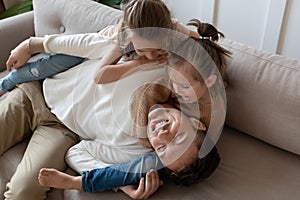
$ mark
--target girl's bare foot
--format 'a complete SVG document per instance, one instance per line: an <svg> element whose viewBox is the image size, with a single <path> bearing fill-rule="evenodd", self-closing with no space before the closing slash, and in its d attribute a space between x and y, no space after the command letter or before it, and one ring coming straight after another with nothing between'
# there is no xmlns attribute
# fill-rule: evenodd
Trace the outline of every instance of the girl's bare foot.
<svg viewBox="0 0 300 200"><path fill-rule="evenodd" d="M42 168L39 173L39 177L38 175L39 182L42 186L51 187L62 189L71 189L82 190L82 187L81 176L72 176L65 173L59 171L55 169L49 168Z"/></svg>

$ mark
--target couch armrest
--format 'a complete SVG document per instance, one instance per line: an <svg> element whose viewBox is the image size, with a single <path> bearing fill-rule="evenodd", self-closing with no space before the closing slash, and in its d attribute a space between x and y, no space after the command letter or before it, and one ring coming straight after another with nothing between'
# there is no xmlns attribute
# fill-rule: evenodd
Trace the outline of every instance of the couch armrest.
<svg viewBox="0 0 300 200"><path fill-rule="evenodd" d="M6 61L9 55L11 50L16 47L19 43L28 38L34 35L33 10L29 12L25 13L15 16L0 20L0 71L4 70Z"/></svg>

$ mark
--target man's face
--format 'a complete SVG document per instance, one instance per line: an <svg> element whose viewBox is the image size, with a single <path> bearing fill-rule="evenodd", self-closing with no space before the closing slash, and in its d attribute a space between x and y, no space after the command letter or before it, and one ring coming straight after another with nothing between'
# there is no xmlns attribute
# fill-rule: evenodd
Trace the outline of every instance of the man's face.
<svg viewBox="0 0 300 200"><path fill-rule="evenodd" d="M198 156L199 150L196 143L197 139L196 135L197 135L189 119L183 114L179 110L172 108L158 108L151 110L148 116L148 137L150 142L163 164L173 171L179 171L192 163Z"/></svg>

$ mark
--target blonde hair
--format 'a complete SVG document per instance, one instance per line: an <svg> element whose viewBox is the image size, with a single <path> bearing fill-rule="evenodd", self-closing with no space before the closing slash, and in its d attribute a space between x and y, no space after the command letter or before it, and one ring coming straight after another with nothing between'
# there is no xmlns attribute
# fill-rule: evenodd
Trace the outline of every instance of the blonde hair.
<svg viewBox="0 0 300 200"><path fill-rule="evenodd" d="M171 18L171 14L167 6L160 0L130 0L126 5L124 9L123 24L125 26L132 29L138 28L149 27L154 27L167 28L171 29L173 28L173 24Z"/></svg>
<svg viewBox="0 0 300 200"><path fill-rule="evenodd" d="M174 27L171 16L171 13L167 6L160 0L130 0L123 3L123 7L124 13L122 20L120 22L119 32L119 36L118 40L121 47L127 47L130 43L130 39L133 35L137 35L143 38L150 39L157 38L161 37L154 27L161 28L169 29L173 29ZM141 29L143 28L148 28L148 29ZM153 29L149 29L151 27Z"/></svg>

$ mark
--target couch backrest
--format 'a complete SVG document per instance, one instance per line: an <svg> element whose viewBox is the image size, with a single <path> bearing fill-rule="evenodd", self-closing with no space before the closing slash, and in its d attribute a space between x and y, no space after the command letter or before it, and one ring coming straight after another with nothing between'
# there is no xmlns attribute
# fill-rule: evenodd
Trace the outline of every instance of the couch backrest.
<svg viewBox="0 0 300 200"><path fill-rule="evenodd" d="M289 59L285 57L261 51L237 42L226 39L220 42L225 48L229 49L233 53L228 70L228 87L226 91L228 104L227 111L226 123L230 126L276 146L300 155L300 61Z"/></svg>
<svg viewBox="0 0 300 200"><path fill-rule="evenodd" d="M116 24L122 14L121 11L104 5L91 0L33 0L34 14L34 20L35 32L36 36L43 36L49 34L68 34L81 33L96 32L111 24Z"/></svg>

